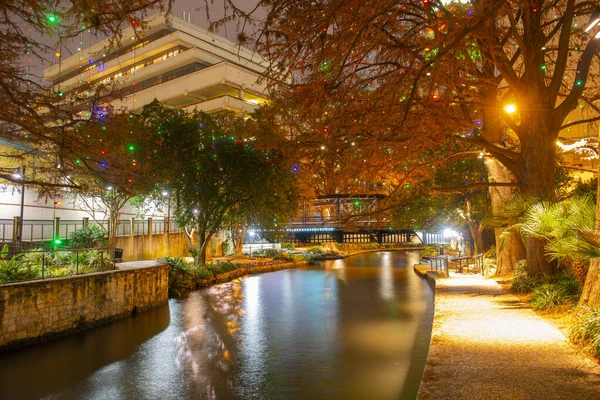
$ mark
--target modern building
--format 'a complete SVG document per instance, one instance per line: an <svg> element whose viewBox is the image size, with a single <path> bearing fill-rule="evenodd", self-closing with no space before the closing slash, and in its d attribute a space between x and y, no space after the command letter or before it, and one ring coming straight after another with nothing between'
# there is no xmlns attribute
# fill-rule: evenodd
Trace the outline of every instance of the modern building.
<svg viewBox="0 0 600 400"><path fill-rule="evenodd" d="M53 87L64 96L89 90L100 85L108 86L113 91L111 105L117 110L138 110L155 99L163 103L177 108L196 109L209 113L232 111L244 116L254 111L257 105L266 101L266 83L260 79L267 67L266 61L257 53L239 46L228 40L215 35L180 18L159 13L143 22L143 32L136 32L133 27L124 30L120 45L107 51L108 41L99 43L79 52L44 71L44 79L52 83Z"/></svg>

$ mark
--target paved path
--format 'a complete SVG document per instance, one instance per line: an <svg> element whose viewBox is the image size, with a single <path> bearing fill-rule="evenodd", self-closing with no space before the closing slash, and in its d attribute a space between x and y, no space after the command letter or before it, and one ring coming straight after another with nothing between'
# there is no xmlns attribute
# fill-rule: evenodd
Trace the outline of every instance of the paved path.
<svg viewBox="0 0 600 400"><path fill-rule="evenodd" d="M130 270L144 268L157 267L155 266L165 265L164 261L160 262L156 260L148 260L144 261L138 261L120 262L115 264L117 270Z"/></svg>
<svg viewBox="0 0 600 400"><path fill-rule="evenodd" d="M430 350L418 398L424 399L508 399L512 400L525 399L600 399L600 367L578 352L557 329L539 317L516 298L505 291L493 280L471 275L454 275L450 279L437 279L434 324Z"/></svg>

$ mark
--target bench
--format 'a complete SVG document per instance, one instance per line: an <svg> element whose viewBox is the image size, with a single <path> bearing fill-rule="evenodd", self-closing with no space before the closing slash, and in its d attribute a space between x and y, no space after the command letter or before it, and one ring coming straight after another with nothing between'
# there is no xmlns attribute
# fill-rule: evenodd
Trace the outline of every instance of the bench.
<svg viewBox="0 0 600 400"><path fill-rule="evenodd" d="M217 266L221 264L221 262L230 262L234 260L234 258L232 257L215 257L211 260L215 262Z"/></svg>

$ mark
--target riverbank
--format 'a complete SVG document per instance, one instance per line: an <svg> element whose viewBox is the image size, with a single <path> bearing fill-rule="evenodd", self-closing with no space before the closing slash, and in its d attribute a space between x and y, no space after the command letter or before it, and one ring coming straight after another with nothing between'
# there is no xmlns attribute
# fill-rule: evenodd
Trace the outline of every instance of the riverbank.
<svg viewBox="0 0 600 400"><path fill-rule="evenodd" d="M197 283L196 289L206 288L218 284L225 283L244 276L278 271L286 269L300 267L308 265L308 261L298 261L296 262L286 262L274 264L253 266L241 266L234 270L226 273L220 274L212 278L198 280Z"/></svg>
<svg viewBox="0 0 600 400"><path fill-rule="evenodd" d="M367 243L348 244L328 243L323 246L314 246L310 248L298 248L304 251L305 256L309 258L310 261L318 261L343 259L358 254L382 251L412 251L410 250L420 251L426 247L423 245L406 245L402 246L386 244L382 245Z"/></svg>
<svg viewBox="0 0 600 400"><path fill-rule="evenodd" d="M451 273L447 279L434 276L428 269L415 267L415 272L435 282L435 313L429 353L419 392L418 399L600 399L600 367L576 349L560 331L537 315L516 297L510 294L493 280L477 275L464 275Z"/></svg>
<svg viewBox="0 0 600 400"><path fill-rule="evenodd" d="M152 262L144 264L141 268L130 268L43 280L19 282L0 286L0 353L74 333L155 307L166 302L168 298L168 266L163 263Z"/></svg>

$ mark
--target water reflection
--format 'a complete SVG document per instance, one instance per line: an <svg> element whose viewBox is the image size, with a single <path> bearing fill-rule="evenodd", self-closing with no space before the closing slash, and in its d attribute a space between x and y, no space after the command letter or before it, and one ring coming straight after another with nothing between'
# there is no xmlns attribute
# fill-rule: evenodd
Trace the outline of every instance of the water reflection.
<svg viewBox="0 0 600 400"><path fill-rule="evenodd" d="M121 320L84 332L40 345L9 353L0 356L0 399L20 399L39 398L67 388L74 382L89 376L97 370L109 365L118 372L119 366L112 364L135 353L139 344L151 338L167 328L170 322L169 305L164 305L149 311L140 313L134 317Z"/></svg>
<svg viewBox="0 0 600 400"><path fill-rule="evenodd" d="M417 254L394 252L371 253L326 263L318 268L288 270L248 277L193 293L183 301L170 301L169 306L85 333L81 337L87 346L69 345L75 338L68 338L0 358L2 398L32 398L46 395L50 398L123 399L169 399L292 398L397 399L403 396L414 397L426 355L431 319L431 289L410 270ZM27 381L57 367L61 370L23 396L22 388Z"/></svg>

